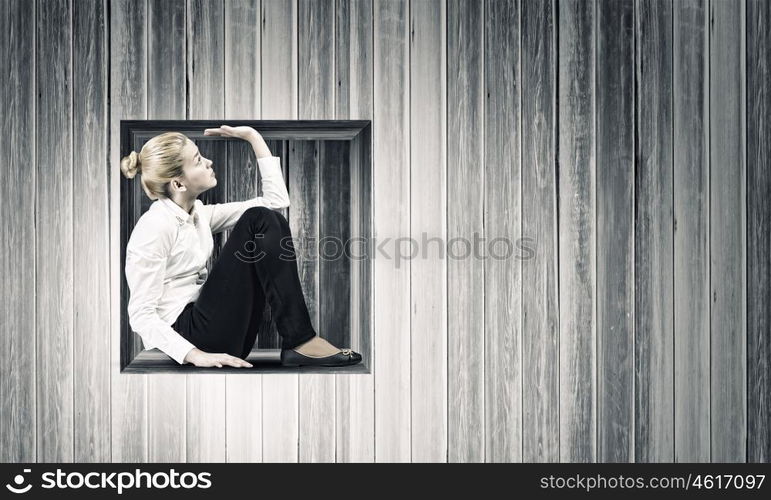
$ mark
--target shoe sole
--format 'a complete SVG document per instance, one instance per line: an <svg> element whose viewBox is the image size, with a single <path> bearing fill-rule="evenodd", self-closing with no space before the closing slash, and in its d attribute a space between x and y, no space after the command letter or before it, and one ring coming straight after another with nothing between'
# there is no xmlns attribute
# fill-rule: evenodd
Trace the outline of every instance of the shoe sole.
<svg viewBox="0 0 771 500"><path fill-rule="evenodd" d="M294 367L303 366L325 366L329 367L340 366L347 366L360 363L362 361L360 360L344 363L298 363L289 361L287 362L281 362L282 366Z"/></svg>
<svg viewBox="0 0 771 500"><path fill-rule="evenodd" d="M282 364L282 366L289 367L312 366L334 367L354 365L358 363L334 364L330 364L326 363L320 364L302 364L284 363L286 364Z"/></svg>
<svg viewBox="0 0 771 500"><path fill-rule="evenodd" d="M281 360L281 365L288 367L311 366L322 366L326 367L347 366L360 363L363 360L359 359L348 362L343 363L337 362L316 363L312 362L308 363L301 363L293 361L287 361Z"/></svg>
<svg viewBox="0 0 771 500"><path fill-rule="evenodd" d="M354 361L356 362L344 363L304 363L306 364L298 363L291 363L293 362L282 363L282 366L290 367L309 366L321 366L328 367L343 366L347 366L360 363L362 361Z"/></svg>

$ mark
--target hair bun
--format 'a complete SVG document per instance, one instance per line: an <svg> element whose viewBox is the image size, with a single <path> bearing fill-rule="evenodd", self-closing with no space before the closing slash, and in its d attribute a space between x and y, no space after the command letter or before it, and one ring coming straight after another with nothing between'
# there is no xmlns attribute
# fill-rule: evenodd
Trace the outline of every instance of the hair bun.
<svg viewBox="0 0 771 500"><path fill-rule="evenodd" d="M124 157L121 163L121 170L126 178L132 179L141 169L141 163L139 159L139 155L134 151L132 150L128 156Z"/></svg>

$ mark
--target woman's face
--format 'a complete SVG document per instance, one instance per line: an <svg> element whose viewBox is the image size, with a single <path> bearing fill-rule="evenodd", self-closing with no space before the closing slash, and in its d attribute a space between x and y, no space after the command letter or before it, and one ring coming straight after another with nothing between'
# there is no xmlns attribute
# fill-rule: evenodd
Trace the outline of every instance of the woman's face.
<svg viewBox="0 0 771 500"><path fill-rule="evenodd" d="M182 180L186 186L188 191L197 194L205 191L217 185L217 181L215 173L212 167L214 162L201 155L197 145L189 140L183 149L185 179Z"/></svg>

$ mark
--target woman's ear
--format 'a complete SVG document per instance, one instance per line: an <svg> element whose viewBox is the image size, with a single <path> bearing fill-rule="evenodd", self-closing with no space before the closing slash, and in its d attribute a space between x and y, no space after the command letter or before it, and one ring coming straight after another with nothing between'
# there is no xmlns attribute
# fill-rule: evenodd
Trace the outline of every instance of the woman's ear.
<svg viewBox="0 0 771 500"><path fill-rule="evenodd" d="M187 190L185 185L181 183L178 179L172 179L171 184L172 188L176 191L185 191Z"/></svg>

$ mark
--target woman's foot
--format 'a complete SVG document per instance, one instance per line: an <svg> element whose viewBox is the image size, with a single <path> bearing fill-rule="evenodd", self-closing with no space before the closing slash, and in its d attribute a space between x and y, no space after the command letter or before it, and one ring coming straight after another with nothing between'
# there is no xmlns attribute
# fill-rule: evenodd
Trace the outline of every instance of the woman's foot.
<svg viewBox="0 0 771 500"><path fill-rule="evenodd" d="M343 366L355 364L362 361L362 355L348 348L344 349L340 349L331 344L321 337L317 336L310 340L293 348L282 349L280 354L281 364L285 366L318 365L316 366Z"/></svg>
<svg viewBox="0 0 771 500"><path fill-rule="evenodd" d="M308 341L293 348L293 350L306 356L315 357L324 357L334 355L342 350L331 344L323 338L317 335Z"/></svg>

